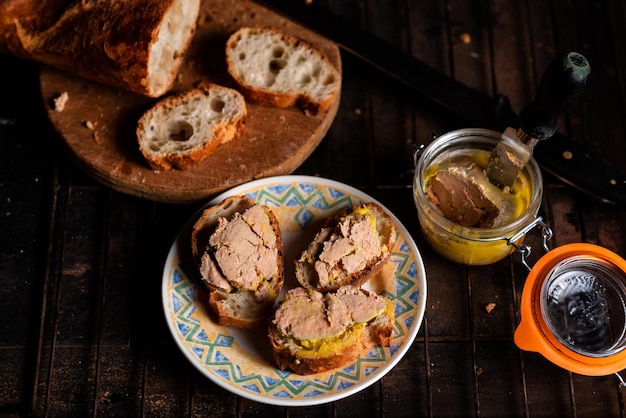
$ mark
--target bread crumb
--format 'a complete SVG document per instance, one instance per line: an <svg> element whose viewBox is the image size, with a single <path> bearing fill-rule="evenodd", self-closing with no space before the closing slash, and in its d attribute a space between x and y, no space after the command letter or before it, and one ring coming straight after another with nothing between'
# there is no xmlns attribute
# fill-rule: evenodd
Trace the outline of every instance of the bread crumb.
<svg viewBox="0 0 626 418"><path fill-rule="evenodd" d="M485 309L488 314L491 313L496 306L496 304L492 302L485 305Z"/></svg>
<svg viewBox="0 0 626 418"><path fill-rule="evenodd" d="M459 35L459 40L464 44L469 44L471 41L471 35L468 33L463 33Z"/></svg>
<svg viewBox="0 0 626 418"><path fill-rule="evenodd" d="M476 375L479 376L485 371L480 367L479 366L476 370Z"/></svg>
<svg viewBox="0 0 626 418"><path fill-rule="evenodd" d="M69 96L67 92L63 92L57 97L53 99L54 105L54 110L58 112L62 112L64 109L66 104L69 99Z"/></svg>
<svg viewBox="0 0 626 418"><path fill-rule="evenodd" d="M90 130L94 130L95 128L95 126L93 122L89 121L85 121L84 123L83 121L84 126L88 128Z"/></svg>
<svg viewBox="0 0 626 418"><path fill-rule="evenodd" d="M100 144L102 143L102 139L98 132L96 131L94 131L92 135L92 138L96 144Z"/></svg>

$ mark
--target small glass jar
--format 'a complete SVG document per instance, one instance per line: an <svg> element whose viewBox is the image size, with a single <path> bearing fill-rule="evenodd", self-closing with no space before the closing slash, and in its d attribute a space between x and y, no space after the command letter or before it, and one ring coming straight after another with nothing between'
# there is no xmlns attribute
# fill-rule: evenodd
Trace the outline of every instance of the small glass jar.
<svg viewBox="0 0 626 418"><path fill-rule="evenodd" d="M514 188L522 189L527 197L525 208L508 224L490 228L466 227L449 220L427 198L425 188L429 173L443 161L461 153L469 155L476 153L488 155L500 141L502 133L484 129L461 129L440 136L420 152L418 150L413 187L413 193L420 226L425 239L439 254L452 261L469 265L484 265L494 263L504 258L517 249L522 255L522 262L527 266L524 257L530 250L522 244L527 232L539 224L543 229L544 247L547 251L547 241L551 235L551 231L537 214L542 200L543 182L539 167L533 157L521 172Z"/></svg>

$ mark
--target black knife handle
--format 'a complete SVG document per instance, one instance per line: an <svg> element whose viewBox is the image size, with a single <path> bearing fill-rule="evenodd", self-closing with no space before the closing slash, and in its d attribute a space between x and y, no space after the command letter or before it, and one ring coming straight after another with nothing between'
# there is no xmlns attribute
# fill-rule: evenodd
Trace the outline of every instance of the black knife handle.
<svg viewBox="0 0 626 418"><path fill-rule="evenodd" d="M524 133L538 140L549 139L556 131L556 121L567 105L580 95L586 85L591 70L588 60L582 55L575 52L569 52L552 61L542 77L535 100L520 111L520 126Z"/></svg>
<svg viewBox="0 0 626 418"><path fill-rule="evenodd" d="M501 132L507 127L519 128L520 123L518 115L513 109L505 94L494 98L468 87L418 60L406 51L375 36L364 30L358 25L341 18L316 2L297 0L253 0L293 19L337 43L343 51L352 54L386 74L404 83L421 96L431 98L433 102L441 105L455 115L464 119L470 126L486 128ZM616 204L620 207L626 209L626 180L621 173L603 163L599 158L570 139L557 132L551 141L540 141L532 152L541 167L558 178L587 194Z"/></svg>

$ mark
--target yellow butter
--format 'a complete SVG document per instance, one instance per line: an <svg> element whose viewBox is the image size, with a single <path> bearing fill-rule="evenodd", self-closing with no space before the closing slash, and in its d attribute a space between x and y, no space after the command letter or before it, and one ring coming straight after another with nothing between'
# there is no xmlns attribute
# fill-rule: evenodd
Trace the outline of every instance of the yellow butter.
<svg viewBox="0 0 626 418"><path fill-rule="evenodd" d="M375 231L377 230L376 219L375 215L373 217L372 211L367 207L358 207L353 210L352 213L353 216L360 216L367 217L367 219L372 229Z"/></svg>
<svg viewBox="0 0 626 418"><path fill-rule="evenodd" d="M340 352L344 347L352 345L359 341L368 322L360 322L349 327L339 336L325 338L302 340L296 342L301 348L298 354L302 357L326 357ZM384 313L390 318L395 318L394 305L392 301L387 299ZM381 314L382 312L376 312L368 321Z"/></svg>
<svg viewBox="0 0 626 418"><path fill-rule="evenodd" d="M352 345L360 339L366 324L367 323L358 323L350 327L340 336L333 337L298 341L301 348L299 351L299 356L304 357L327 357L331 355L339 353L342 349L344 347Z"/></svg>

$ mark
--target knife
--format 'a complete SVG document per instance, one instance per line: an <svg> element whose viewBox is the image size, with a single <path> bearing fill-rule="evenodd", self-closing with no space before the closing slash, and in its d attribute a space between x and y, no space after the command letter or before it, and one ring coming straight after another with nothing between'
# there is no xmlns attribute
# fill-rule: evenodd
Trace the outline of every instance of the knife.
<svg viewBox="0 0 626 418"><path fill-rule="evenodd" d="M357 57L409 87L422 96L429 98L439 105L458 116L474 127L487 128L502 132L508 127L519 128L519 121L506 96L502 95L492 97L461 83L420 61L398 47L375 36L326 9L311 2L307 4L304 0L254 0L266 7L293 20L335 42L342 50ZM557 131L548 141L544 141L535 147L533 155L544 171L551 174L567 184L601 201L615 204L626 210L626 178L581 145Z"/></svg>
<svg viewBox="0 0 626 418"><path fill-rule="evenodd" d="M548 140L556 131L556 125L557 119L567 105L580 95L585 88L590 71L590 65L584 56L575 52L569 52L554 59L547 68L543 75L534 101L523 108L519 115L520 129L508 127L501 136L501 140L493 150L486 169L487 176L493 184L501 188L512 187L520 171L527 163L532 155L534 147L540 142Z"/></svg>

